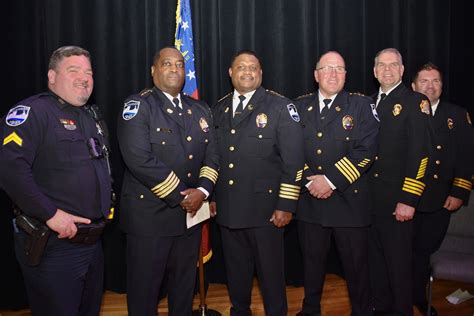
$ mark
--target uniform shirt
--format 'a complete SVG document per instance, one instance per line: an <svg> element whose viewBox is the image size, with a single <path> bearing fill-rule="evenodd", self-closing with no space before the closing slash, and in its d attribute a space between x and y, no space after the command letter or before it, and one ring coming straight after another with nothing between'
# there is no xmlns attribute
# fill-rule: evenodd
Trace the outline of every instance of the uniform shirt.
<svg viewBox="0 0 474 316"><path fill-rule="evenodd" d="M336 189L328 199L316 199L304 188L301 195L296 216L298 220L330 227L362 227L370 224L370 202L366 174L368 168L373 163L377 148L377 138L379 126L372 99L368 97L341 91L333 100L329 111L322 120L318 105L322 98L315 93L297 98L295 102L301 116L303 127L304 139L305 165L303 178L314 175L324 175L334 184Z"/></svg>
<svg viewBox="0 0 474 316"><path fill-rule="evenodd" d="M186 213L178 204L185 198L180 192L188 188L202 187L211 195L218 176L218 158L216 153L214 133L209 107L202 101L195 100L182 94L180 95L182 111L178 111L175 106L163 92L155 87L138 94L132 95L126 100L121 114L118 120L117 131L120 148L126 167L122 188L120 225L124 232L143 235L176 236L183 234L186 230Z"/></svg>
<svg viewBox="0 0 474 316"><path fill-rule="evenodd" d="M378 153L375 161L369 171L369 175L374 214L380 216L391 216L398 202L411 206L416 208L425 188L425 175L429 157L429 147L432 141L431 137L432 133L429 121L431 117L430 105L426 96L411 90L400 84L381 101L377 107L377 113L380 120L379 143ZM372 98L376 99L377 93Z"/></svg>
<svg viewBox="0 0 474 316"><path fill-rule="evenodd" d="M464 205L467 205L472 187L471 176L473 171L472 158L474 147L473 139L470 136L472 132L471 122L468 113L462 107L443 101L436 103L437 108L433 111L434 115L430 121L434 134L433 138L434 142L430 149L430 160L428 164L427 173L426 188L416 211L427 212L433 212L442 208L448 196L452 196L462 200Z"/></svg>
<svg viewBox="0 0 474 316"><path fill-rule="evenodd" d="M102 131L85 108L72 106L51 92L33 96L20 102L10 110L1 123L1 136L3 140L0 157L0 175L3 187L12 199L24 213L44 221L52 217L58 208L70 213L94 220L108 215L110 205L111 183L105 158L93 159L87 142L94 137L98 142L98 147L102 147L106 141Z"/></svg>
<svg viewBox="0 0 474 316"><path fill-rule="evenodd" d="M290 100L273 92L264 89L260 87L255 92L242 113L232 118L232 92L221 99L213 108L213 113L216 133L218 140L220 165L219 178L216 188L214 198L217 204L217 222L221 225L231 228L246 228L273 225L269 220L276 209L294 213L299 196L303 170L303 157L302 130L299 122L300 118L295 107Z"/></svg>

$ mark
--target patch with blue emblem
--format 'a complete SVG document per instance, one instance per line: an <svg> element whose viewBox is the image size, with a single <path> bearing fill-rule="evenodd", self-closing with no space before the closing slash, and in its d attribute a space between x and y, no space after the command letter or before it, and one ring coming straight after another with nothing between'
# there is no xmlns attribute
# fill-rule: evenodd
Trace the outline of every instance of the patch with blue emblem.
<svg viewBox="0 0 474 316"><path fill-rule="evenodd" d="M288 111L291 117L295 122L299 122L300 121L300 117L294 104L291 103L287 105L287 107Z"/></svg>
<svg viewBox="0 0 474 316"><path fill-rule="evenodd" d="M130 100L124 104L124 108L123 111L122 116L124 120L129 120L136 116L138 112L140 103L140 101L132 100Z"/></svg>
<svg viewBox="0 0 474 316"><path fill-rule="evenodd" d="M15 127L20 125L24 123L27 119L30 111L30 107L29 106L21 105L17 105L9 111L6 117L6 124L9 126Z"/></svg>

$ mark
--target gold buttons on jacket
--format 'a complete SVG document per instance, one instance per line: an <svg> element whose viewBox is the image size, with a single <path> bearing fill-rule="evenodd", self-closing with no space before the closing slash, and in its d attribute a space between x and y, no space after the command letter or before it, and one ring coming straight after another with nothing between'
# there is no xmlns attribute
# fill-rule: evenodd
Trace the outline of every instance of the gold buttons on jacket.
<svg viewBox="0 0 474 316"><path fill-rule="evenodd" d="M356 190L355 188L354 193L357 194L358 192L357 188Z"/></svg>
<svg viewBox="0 0 474 316"><path fill-rule="evenodd" d="M161 144L164 145L167 143L164 141L162 141Z"/></svg>
<svg viewBox="0 0 474 316"><path fill-rule="evenodd" d="M321 149L317 149L316 153L319 155L322 154L322 150Z"/></svg>
<svg viewBox="0 0 474 316"><path fill-rule="evenodd" d="M438 166L439 164L440 166L441 162L440 160L436 160L435 162Z"/></svg>
<svg viewBox="0 0 474 316"><path fill-rule="evenodd" d="M187 176L189 178L191 178L192 174L190 173L188 173Z"/></svg>
<svg viewBox="0 0 474 316"><path fill-rule="evenodd" d="M317 170L322 170L322 166L317 166Z"/></svg>
<svg viewBox="0 0 474 316"><path fill-rule="evenodd" d="M378 160L380 158L377 156L375 156L375 160Z"/></svg>
<svg viewBox="0 0 474 316"><path fill-rule="evenodd" d="M193 139L192 138L191 136L187 136L186 140L189 142Z"/></svg>
<svg viewBox="0 0 474 316"><path fill-rule="evenodd" d="M230 146L229 149L230 151L234 151L235 150L234 146Z"/></svg>
<svg viewBox="0 0 474 316"><path fill-rule="evenodd" d="M191 153L188 157L189 160L192 160L193 159L193 155Z"/></svg>
<svg viewBox="0 0 474 316"><path fill-rule="evenodd" d="M320 138L324 135L323 134L322 132L318 132L317 135L318 138Z"/></svg>
<svg viewBox="0 0 474 316"><path fill-rule="evenodd" d="M264 137L260 134L259 136L258 134L258 138L261 139Z"/></svg>
<svg viewBox="0 0 474 316"><path fill-rule="evenodd" d="M231 134L235 134L236 132L236 130L235 129L231 129L230 133L231 131Z"/></svg>
<svg viewBox="0 0 474 316"><path fill-rule="evenodd" d="M440 146L439 144L436 148L439 150L443 149L442 148L441 144Z"/></svg>
<svg viewBox="0 0 474 316"><path fill-rule="evenodd" d="M144 197L144 195L140 195L140 199L143 199Z"/></svg>
<svg viewBox="0 0 474 316"><path fill-rule="evenodd" d="M233 185L234 183L234 181L232 179L228 181L229 185Z"/></svg>
<svg viewBox="0 0 474 316"><path fill-rule="evenodd" d="M233 163L229 163L228 167L232 169L234 166L234 164Z"/></svg>
<svg viewBox="0 0 474 316"><path fill-rule="evenodd" d="M434 174L433 177L434 179L438 179L438 175L436 174Z"/></svg>
<svg viewBox="0 0 474 316"><path fill-rule="evenodd" d="M268 192L269 193L271 194L273 192L272 189L269 189Z"/></svg>
<svg viewBox="0 0 474 316"><path fill-rule="evenodd" d="M380 175L377 173L375 173L374 176L376 178Z"/></svg>

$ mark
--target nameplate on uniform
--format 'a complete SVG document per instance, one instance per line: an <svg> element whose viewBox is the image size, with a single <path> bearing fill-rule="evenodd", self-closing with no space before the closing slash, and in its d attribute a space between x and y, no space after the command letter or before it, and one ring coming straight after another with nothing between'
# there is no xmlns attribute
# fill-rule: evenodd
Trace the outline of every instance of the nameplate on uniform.
<svg viewBox="0 0 474 316"><path fill-rule="evenodd" d="M206 220L210 218L210 212L209 203L208 201L204 201L201 207L194 216L192 218L190 213L187 213L186 220L187 228L189 228Z"/></svg>

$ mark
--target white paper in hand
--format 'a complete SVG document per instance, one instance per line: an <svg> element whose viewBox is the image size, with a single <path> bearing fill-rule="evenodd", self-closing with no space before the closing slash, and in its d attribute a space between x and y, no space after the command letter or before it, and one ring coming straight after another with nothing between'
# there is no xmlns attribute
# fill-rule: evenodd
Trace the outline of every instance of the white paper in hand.
<svg viewBox="0 0 474 316"><path fill-rule="evenodd" d="M190 213L187 213L186 221L187 223L187 228L189 228L210 218L210 212L209 203L208 201L204 201L201 207L197 212L194 217L191 217Z"/></svg>
<svg viewBox="0 0 474 316"><path fill-rule="evenodd" d="M470 294L467 290L465 291L460 290L462 289L458 289L452 293L445 298L452 304L458 304L463 302L474 297L474 296Z"/></svg>

